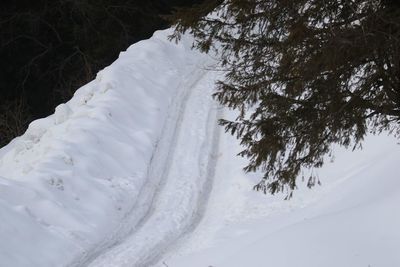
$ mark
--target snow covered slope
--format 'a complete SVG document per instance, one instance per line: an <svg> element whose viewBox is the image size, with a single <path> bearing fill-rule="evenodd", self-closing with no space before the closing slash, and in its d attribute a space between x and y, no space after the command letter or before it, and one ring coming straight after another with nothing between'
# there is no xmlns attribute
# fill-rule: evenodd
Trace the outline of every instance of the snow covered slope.
<svg viewBox="0 0 400 267"><path fill-rule="evenodd" d="M283 196L265 196L251 190L261 174L243 174L242 169L246 161L235 156L240 150L239 143L216 126L218 117L233 117L232 111L222 110L211 98L214 82L221 73L211 71L214 60L191 50L191 38L185 38L179 45L167 41L168 30L155 33L151 39L137 43L121 54L118 60L98 74L95 80L79 89L70 101L57 107L54 115L32 123L26 133L0 150L0 267L108 266L207 267L271 266L276 267L352 267L356 266L387 267L400 266L400 176L398 172L400 149L396 139L382 135L367 137L363 150L354 152L337 149L335 162L327 164L318 172L323 185L310 191L302 185L290 201L283 200Z"/></svg>
<svg viewBox="0 0 400 267"><path fill-rule="evenodd" d="M221 267L263 267L267 266L280 267L358 267L393 267L400 266L400 178L399 170L400 156L400 147L397 139L383 135L369 136L365 141L363 149L352 152L337 147L334 162L328 163L317 172L322 182L322 186L309 190L303 184L290 201L285 201L283 195L265 196L250 191L251 186L261 174L245 175L240 171L246 162L239 158L233 159L231 155L239 151L240 147L232 137L221 138L219 162L216 171L214 186L205 216L198 228L173 251L164 256L156 267L202 267L206 266Z"/></svg>
<svg viewBox="0 0 400 267"><path fill-rule="evenodd" d="M130 233L142 228L140 238L154 238L140 253L146 261L151 259L145 255L155 246L160 251L176 238L180 231L185 231L192 223L188 216L197 216L194 203L201 204L209 183L207 177L213 171L209 161L213 153L217 111L215 104L210 95L214 73L204 71L211 59L190 50L191 41L185 40L177 45L167 40L168 31L156 32L151 39L137 43L121 54L118 60L100 72L95 80L79 89L70 101L57 107L53 116L32 122L25 134L0 150L0 267L86 265L109 248L115 246ZM163 187L170 191L159 196L159 191ZM166 223L165 227L159 224L160 220ZM198 180L192 179L195 175L199 176ZM165 215L171 220L164 220Z"/></svg>

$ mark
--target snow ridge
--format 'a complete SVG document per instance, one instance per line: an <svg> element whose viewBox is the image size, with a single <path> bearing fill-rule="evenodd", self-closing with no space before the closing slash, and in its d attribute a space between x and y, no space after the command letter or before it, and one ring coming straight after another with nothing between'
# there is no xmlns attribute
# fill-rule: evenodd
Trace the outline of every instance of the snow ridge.
<svg viewBox="0 0 400 267"><path fill-rule="evenodd" d="M106 249L120 244L125 237L139 228L141 219L151 210L152 200L169 167L173 162L175 136L179 131L179 117L187 101L189 90L204 90L198 86L205 72L203 67L211 61L206 57L190 49L191 39L186 37L179 45L166 40L171 30L156 32L152 38L135 44L121 54L118 60L100 72L95 80L79 89L71 100L57 107L54 115L32 122L26 133L0 150L0 215L2 222L0 229L0 238L9 242L0 244L0 266L13 266L17 267L32 266L50 267L59 266L74 266L90 262ZM202 100L202 109L205 113L214 103L209 96ZM201 133L202 142L206 142L205 133ZM199 131L207 129L204 124Z"/></svg>

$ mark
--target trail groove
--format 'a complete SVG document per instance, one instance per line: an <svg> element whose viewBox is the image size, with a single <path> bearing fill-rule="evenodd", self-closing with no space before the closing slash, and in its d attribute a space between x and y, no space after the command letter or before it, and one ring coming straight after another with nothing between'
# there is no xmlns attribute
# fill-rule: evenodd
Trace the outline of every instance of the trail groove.
<svg viewBox="0 0 400 267"><path fill-rule="evenodd" d="M215 73L205 71L202 67L196 67L188 77L184 77L171 105L161 136L157 143L148 169L147 180L143 187L135 204L117 229L94 249L70 266L116 266L121 267L130 266L148 266L153 263L179 239L195 228L201 218L205 208L212 185L218 145L219 132L217 124L219 113L217 105L211 97Z"/></svg>

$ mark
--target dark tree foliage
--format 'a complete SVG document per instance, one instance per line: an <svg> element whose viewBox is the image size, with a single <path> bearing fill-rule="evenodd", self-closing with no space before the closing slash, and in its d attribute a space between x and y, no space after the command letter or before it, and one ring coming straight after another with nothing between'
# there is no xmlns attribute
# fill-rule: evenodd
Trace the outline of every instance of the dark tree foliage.
<svg viewBox="0 0 400 267"><path fill-rule="evenodd" d="M245 171L263 170L265 175L255 189L272 193L286 191L291 195L296 186L296 179L303 167L314 168L322 166L325 156L330 153L332 144L357 147L368 132L381 133L384 129L398 135L400 118L400 5L397 1L381 0L225 0L222 5L216 0L206 2L201 9L191 9L181 10L173 16L177 24L176 32L171 38L177 38L187 30L195 37L195 47L206 52L214 48L220 53L221 65L227 70L226 79L218 82L215 97L219 102L231 108L239 110L240 114L235 121L221 120L227 131L237 136L245 148L240 154L250 159ZM317 182L315 177L310 177L307 186L311 187ZM211 15L204 16L212 10Z"/></svg>
<svg viewBox="0 0 400 267"><path fill-rule="evenodd" d="M96 73L116 59L119 53L138 40L150 37L155 30L164 28L169 25L160 15L169 14L174 6L187 6L202 0L18 0L2 0L0 6L0 139L0 147L24 131L31 120L48 115L53 112L56 105L69 99L77 88L94 78Z"/></svg>

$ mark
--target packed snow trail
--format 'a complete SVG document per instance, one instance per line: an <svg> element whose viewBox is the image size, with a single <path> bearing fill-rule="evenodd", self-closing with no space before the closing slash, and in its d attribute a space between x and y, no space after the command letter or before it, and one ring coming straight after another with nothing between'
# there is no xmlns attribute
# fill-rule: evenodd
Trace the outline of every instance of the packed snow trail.
<svg viewBox="0 0 400 267"><path fill-rule="evenodd" d="M216 73L205 70L215 61L208 57L190 49L192 39L186 36L179 44L168 41L167 37L172 30L156 32L152 38L134 44L112 64L97 74L96 79L78 90L70 101L57 107L55 114L31 123L27 132L0 150L0 240L10 240L0 244L0 267L28 267L81 266L107 264L107 254L121 262L130 261L129 265L143 266L156 259L160 253L198 222L207 200L213 174L214 154L217 144L217 106L210 96ZM137 255L126 254L132 248Z"/></svg>
<svg viewBox="0 0 400 267"><path fill-rule="evenodd" d="M214 62L208 57L190 49L193 40L185 35L179 44L169 42L167 37L171 30L156 32L151 39L134 44L113 63L98 74L95 80L79 89L70 101L57 107L54 115L32 122L25 133L0 150L0 241L0 267L69 267L103 266L111 267L138 266L203 267L208 266L225 267L264 267L266 261L276 267L399 266L400 226L400 182L398 171L400 152L398 140L382 135L365 138L364 150L355 152L335 149L335 163L326 163L319 173L323 186L310 190L302 182L291 201L283 201L285 194L268 197L250 190L263 173L245 174L242 169L246 164L246 159L234 156L243 149L234 137L226 135L219 141L219 131L216 123L220 110L210 96L218 73L207 70ZM235 112L224 110L224 118L235 119Z"/></svg>
<svg viewBox="0 0 400 267"><path fill-rule="evenodd" d="M192 227L197 224L205 207L211 187L216 160L219 132L217 124L218 110L216 103L211 97L215 73L204 71L205 64L195 68L194 73L183 81L171 107L162 134L152 158L148 172L148 180L139 195L137 202L128 218L123 221L118 233L104 242L74 265L79 266L147 266L156 260L171 244Z"/></svg>

